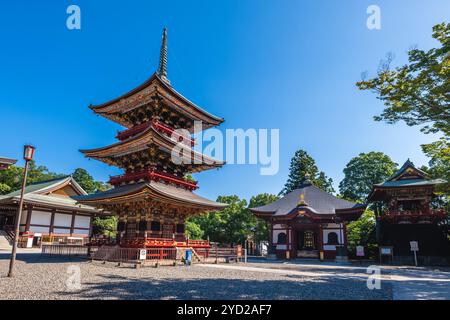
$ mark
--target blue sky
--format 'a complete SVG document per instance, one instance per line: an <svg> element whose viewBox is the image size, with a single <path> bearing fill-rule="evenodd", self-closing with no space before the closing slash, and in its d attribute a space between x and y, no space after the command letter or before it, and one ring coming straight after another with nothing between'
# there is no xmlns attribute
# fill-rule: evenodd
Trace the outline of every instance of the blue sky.
<svg viewBox="0 0 450 320"><path fill-rule="evenodd" d="M280 172L273 176L261 176L256 165L228 165L219 170L209 171L196 175L201 187L197 192L213 199L220 195L236 194L245 198L265 192L278 194L287 178L290 160L296 149L303 148L314 157L320 169L333 178L336 188L343 175L342 170L351 158L362 152L383 151L401 165L408 157L418 165L426 164L427 160L421 152L420 145L436 140L436 136L422 134L417 127L410 128L402 124L390 125L373 121L373 116L382 111L382 105L372 93L358 91L355 85L364 70L374 74L380 60L389 52L395 53L394 64L406 63L406 50L414 46L427 49L436 45L430 34L433 25L448 20L450 2L445 0L423 1L371 1L359 0L337 1L259 1L255 0L201 1L88 1L84 0L36 2L18 0L1 3L0 8L0 36L3 44L0 51L0 110L2 117L2 139L0 155L20 159L23 144L31 143L37 146L36 161L56 172L69 173L78 167L86 168L96 179L105 180L119 171L100 162L84 158L79 149L103 146L115 142L114 137L120 126L93 114L87 105L101 103L118 96L140 84L157 68L162 27L167 26L169 34L169 77L174 87L188 98L210 112L227 119L219 128L280 128ZM373 3L381 8L382 30L368 30L366 26L366 9ZM67 30L66 25L66 7L76 3L81 9L81 30Z"/></svg>

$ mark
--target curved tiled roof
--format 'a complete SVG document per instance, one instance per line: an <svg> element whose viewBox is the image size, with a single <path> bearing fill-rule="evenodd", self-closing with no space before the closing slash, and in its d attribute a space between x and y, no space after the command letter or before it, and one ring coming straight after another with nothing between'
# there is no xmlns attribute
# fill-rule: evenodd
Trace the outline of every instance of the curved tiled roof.
<svg viewBox="0 0 450 320"><path fill-rule="evenodd" d="M307 209L315 214L324 215L336 214L336 212L340 210L362 209L366 208L364 204L357 204L346 200L340 199L326 192L311 184L304 184L299 188L289 193L282 198L270 204L255 208L251 208L250 210L255 213L264 213L271 214L275 216L280 216L287 215L294 212L297 209ZM299 205L299 201L302 194L303 194L302 201L304 205Z"/></svg>
<svg viewBox="0 0 450 320"><path fill-rule="evenodd" d="M80 203L92 204L108 202L123 197L132 196L144 192L148 193L151 196L156 199L174 202L180 202L186 205L206 207L212 210L219 210L227 206L227 204L219 203L200 196L192 192L187 190L162 183L153 181L145 182L121 186L103 192L81 196L72 197Z"/></svg>

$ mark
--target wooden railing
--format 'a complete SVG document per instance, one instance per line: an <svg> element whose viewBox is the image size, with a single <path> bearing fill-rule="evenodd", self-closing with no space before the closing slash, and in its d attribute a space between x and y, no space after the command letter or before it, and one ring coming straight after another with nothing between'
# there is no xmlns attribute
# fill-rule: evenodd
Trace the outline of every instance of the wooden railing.
<svg viewBox="0 0 450 320"><path fill-rule="evenodd" d="M6 224L3 228L3 230L5 233L5 237L10 244L12 244L14 240L14 235L15 233L13 229L13 226L6 226Z"/></svg>
<svg viewBox="0 0 450 320"><path fill-rule="evenodd" d="M83 256L87 257L89 254L89 247L85 246L75 245L42 245L42 249L41 254L44 255L65 256Z"/></svg>
<svg viewBox="0 0 450 320"><path fill-rule="evenodd" d="M195 146L195 140L189 136L184 136L178 133L172 128L155 120L151 121L148 121L130 128L126 130L119 132L116 136L116 138L122 141L130 137L138 134L142 132L146 129L151 126L157 130L165 134L174 140L179 142L183 142L191 146Z"/></svg>
<svg viewBox="0 0 450 320"><path fill-rule="evenodd" d="M196 181L189 181L183 178L167 173L160 172L153 168L148 169L143 171L124 173L126 174L115 176L111 176L109 182L110 184L114 185L118 185L124 182L129 182L143 180L163 181L177 185L185 188L192 191L199 188Z"/></svg>
<svg viewBox="0 0 450 320"><path fill-rule="evenodd" d="M216 247L208 248L196 247L198 248L188 247L177 248L175 247L132 247L106 246L106 245L98 247L70 245L42 245L42 255L51 256L84 257L105 262L109 262L139 264L143 264L147 261L159 261L168 260L173 261L175 266L179 262L185 262L186 250L192 250L194 262L238 262L242 260L242 251L238 248L222 248Z"/></svg>
<svg viewBox="0 0 450 320"><path fill-rule="evenodd" d="M393 211L393 210L385 212L380 218L383 220L391 220L395 221L405 219L419 220L424 219L428 219L432 220L439 219L444 219L448 216L445 210L438 210L426 209L428 210L410 211Z"/></svg>
<svg viewBox="0 0 450 320"><path fill-rule="evenodd" d="M184 241L177 241L176 236L174 240L174 238L157 238L151 237L153 238L137 238L129 240L127 239L122 239L120 243L121 247L140 248L163 247L180 247L209 248L210 244L208 240L193 240L187 239Z"/></svg>

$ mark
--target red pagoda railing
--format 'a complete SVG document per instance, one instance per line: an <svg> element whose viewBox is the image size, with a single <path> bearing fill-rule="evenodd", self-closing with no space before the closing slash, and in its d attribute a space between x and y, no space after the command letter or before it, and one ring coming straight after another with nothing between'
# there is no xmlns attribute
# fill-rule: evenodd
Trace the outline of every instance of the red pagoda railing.
<svg viewBox="0 0 450 320"><path fill-rule="evenodd" d="M179 134L172 128L155 120L151 121L148 121L123 131L119 132L116 136L116 138L122 141L143 131L149 127L152 126L157 130L175 139L180 142L182 141L193 146L195 145L195 140L189 137Z"/></svg>
<svg viewBox="0 0 450 320"><path fill-rule="evenodd" d="M126 130L119 132L116 136L116 138L122 141L143 131L148 128L151 124L151 122L145 122L141 124L140 124Z"/></svg>
<svg viewBox="0 0 450 320"><path fill-rule="evenodd" d="M197 181L191 182L180 178L174 175L166 173L159 172L152 168L144 171L135 172L129 173L125 173L124 175L114 176L110 177L109 183L112 185L118 185L125 182L137 181L141 180L162 181L174 184L192 191L198 189Z"/></svg>
<svg viewBox="0 0 450 320"><path fill-rule="evenodd" d="M421 219L428 220L444 219L448 216L445 210L438 210L426 209L428 210L416 211L394 211L392 210L384 213L379 219L387 221L398 222L404 220L413 220L420 221Z"/></svg>
<svg viewBox="0 0 450 320"><path fill-rule="evenodd" d="M183 241L178 241L173 238L136 238L131 240L127 239L122 239L120 243L120 247L135 248L159 248L182 247L205 248L209 248L210 244L208 240L194 240L186 239Z"/></svg>

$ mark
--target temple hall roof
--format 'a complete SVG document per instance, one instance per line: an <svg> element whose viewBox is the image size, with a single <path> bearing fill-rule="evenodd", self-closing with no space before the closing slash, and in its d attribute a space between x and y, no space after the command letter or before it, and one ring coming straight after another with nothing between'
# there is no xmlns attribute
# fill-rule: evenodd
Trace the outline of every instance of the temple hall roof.
<svg viewBox="0 0 450 320"><path fill-rule="evenodd" d="M0 157L0 169L4 169L9 167L11 165L15 164L17 161L18 160L2 157Z"/></svg>
<svg viewBox="0 0 450 320"><path fill-rule="evenodd" d="M294 213L299 209L305 209L317 215L330 215L349 210L363 211L365 208L365 204L357 204L346 200L340 199L322 190L310 183L305 183L299 188L289 193L282 198L268 205L250 209L253 213L257 214L277 216L284 216Z"/></svg>
<svg viewBox="0 0 450 320"><path fill-rule="evenodd" d="M407 188L429 186L433 186L446 183L446 181L442 179L430 179L427 173L420 169L416 168L412 161L408 159L407 160L400 169L385 181L378 184L374 184L371 192L368 196L368 201L374 201L382 199L385 194L386 189L393 188Z"/></svg>
<svg viewBox="0 0 450 320"><path fill-rule="evenodd" d="M70 186L74 192L79 195L88 195L71 176L66 176L64 177L58 178L29 185L25 188L24 201L29 204L40 205L47 207L53 207L58 209L84 211L84 212L97 213L100 211L91 206L80 204L69 196L61 196L53 192L63 189L65 186ZM21 191L17 190L8 194L0 196L0 204L14 204L18 203L20 199Z"/></svg>

